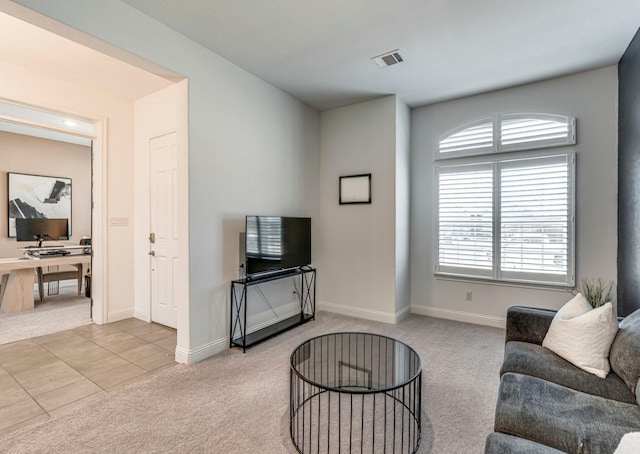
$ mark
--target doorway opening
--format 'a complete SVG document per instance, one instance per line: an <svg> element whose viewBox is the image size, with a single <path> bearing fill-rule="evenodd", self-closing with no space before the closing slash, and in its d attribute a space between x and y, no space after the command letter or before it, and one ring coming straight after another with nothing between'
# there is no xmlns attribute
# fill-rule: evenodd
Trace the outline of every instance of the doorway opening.
<svg viewBox="0 0 640 454"><path fill-rule="evenodd" d="M8 343L61 331L92 323L94 306L90 293L92 262L93 210L94 202L93 191L95 127L94 122L55 112L51 112L7 101L0 101L0 140L3 156L0 176L5 182L0 190L0 204L6 204L7 217L5 234L0 236L0 255L3 259L2 280L0 286L0 344ZM56 234L45 233L29 241L34 226L45 228L52 225L60 226ZM97 309L102 310L102 299L96 297Z"/></svg>

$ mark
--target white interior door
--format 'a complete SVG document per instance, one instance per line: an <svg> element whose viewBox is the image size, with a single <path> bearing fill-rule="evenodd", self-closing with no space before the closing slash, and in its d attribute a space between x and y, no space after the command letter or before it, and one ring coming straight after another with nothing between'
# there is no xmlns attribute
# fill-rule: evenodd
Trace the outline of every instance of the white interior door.
<svg viewBox="0 0 640 454"><path fill-rule="evenodd" d="M176 265L178 257L177 178L177 160L178 156L177 133L173 132L162 136L150 139L150 203L151 231L150 238L151 282L151 321L177 329L177 302L174 295L176 272Z"/></svg>

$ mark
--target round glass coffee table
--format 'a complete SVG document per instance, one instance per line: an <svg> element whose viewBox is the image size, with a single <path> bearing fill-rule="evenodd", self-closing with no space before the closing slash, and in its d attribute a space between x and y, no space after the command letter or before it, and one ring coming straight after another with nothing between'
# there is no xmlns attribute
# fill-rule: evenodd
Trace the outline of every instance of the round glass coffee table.
<svg viewBox="0 0 640 454"><path fill-rule="evenodd" d="M411 347L395 339L375 334L350 332L329 334L309 339L297 347L291 355L290 380L290 430L291 438L298 451L305 454L336 453L416 453L421 441L421 383L422 369L420 357Z"/></svg>

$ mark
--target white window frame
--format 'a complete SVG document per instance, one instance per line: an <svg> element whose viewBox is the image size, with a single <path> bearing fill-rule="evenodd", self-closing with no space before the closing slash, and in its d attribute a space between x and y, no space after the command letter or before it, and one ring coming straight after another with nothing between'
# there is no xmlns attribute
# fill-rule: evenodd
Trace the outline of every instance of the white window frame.
<svg viewBox="0 0 640 454"><path fill-rule="evenodd" d="M511 113L507 114L500 114L489 117L485 117L466 123L440 135L436 155L436 160L456 158L506 152L547 148L571 145L576 144L576 118L555 114L533 113ZM565 124L567 128L567 134L562 137L535 140L519 144L503 144L502 126L505 121L520 120L534 120L551 121ZM455 135L482 124L491 123L493 130L492 146L474 147L445 152L440 152L443 142Z"/></svg>
<svg viewBox="0 0 640 454"><path fill-rule="evenodd" d="M569 153L553 153L508 159L498 156L489 156L482 162L459 164L444 163L436 166L434 217L435 222L434 227L434 253L435 275L490 280L505 282L568 287L572 288L575 284L575 162L576 156L574 151ZM500 195L501 191L500 168L506 166L512 166L517 163L526 164L526 161L545 160L565 159L567 163L568 177L568 196L567 209L568 213L567 238L567 274L527 273L523 272L505 271L501 270L501 210ZM440 192L439 188L440 174L444 172L476 168L480 169L489 166L493 169L493 248L492 252L493 264L492 270L485 270L473 268L440 266L440 221L439 217L440 209Z"/></svg>

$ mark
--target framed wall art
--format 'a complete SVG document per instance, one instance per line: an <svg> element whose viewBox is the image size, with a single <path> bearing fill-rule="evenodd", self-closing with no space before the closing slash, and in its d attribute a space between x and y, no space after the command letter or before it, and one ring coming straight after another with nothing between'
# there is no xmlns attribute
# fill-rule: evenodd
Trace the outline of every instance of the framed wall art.
<svg viewBox="0 0 640 454"><path fill-rule="evenodd" d="M371 204L371 174L362 174L358 175L339 176L339 205L352 204Z"/></svg>
<svg viewBox="0 0 640 454"><path fill-rule="evenodd" d="M15 218L68 218L69 235L71 235L72 217L72 182L69 178L33 175L16 173L8 173L8 227L9 237L16 237Z"/></svg>

